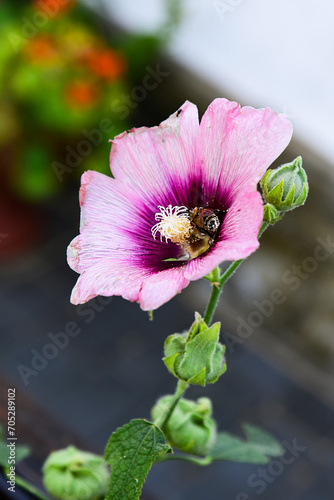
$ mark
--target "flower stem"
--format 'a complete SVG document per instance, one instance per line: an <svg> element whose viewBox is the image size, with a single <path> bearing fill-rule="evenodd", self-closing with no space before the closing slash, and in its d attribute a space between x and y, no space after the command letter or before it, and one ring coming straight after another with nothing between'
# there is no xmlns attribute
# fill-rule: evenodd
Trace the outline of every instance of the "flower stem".
<svg viewBox="0 0 334 500"><path fill-rule="evenodd" d="M218 303L219 298L222 291L223 286L220 283L220 270L218 266L212 273L217 275L217 279L214 281L220 284L217 285L212 283L212 289L210 298L203 318L205 323L209 326Z"/></svg>
<svg viewBox="0 0 334 500"><path fill-rule="evenodd" d="M180 460L187 461L193 463L197 465L204 466L209 465L213 462L213 458L209 456L203 457L197 457L192 455L178 454L160 454L155 461L155 465L156 464L171 460Z"/></svg>
<svg viewBox="0 0 334 500"><path fill-rule="evenodd" d="M268 228L269 224L268 222L263 221L260 228L258 236L258 239L262 236L263 232Z"/></svg>
<svg viewBox="0 0 334 500"><path fill-rule="evenodd" d="M181 380L178 380L178 383L173 397L166 411L155 420L154 423L156 426L160 427L161 430L164 430L177 404L189 385L185 382Z"/></svg>
<svg viewBox="0 0 334 500"><path fill-rule="evenodd" d="M211 322L216 308L218 303L219 298L225 284L232 275L240 265L245 259L239 259L241 260L234 261L223 274L221 277L220 272L219 266L211 273L210 280L213 283L210 299L203 318L205 323L209 326ZM262 222L261 226L259 231L258 238L260 238L269 225L269 222ZM218 287L216 283L219 283Z"/></svg>
<svg viewBox="0 0 334 500"><path fill-rule="evenodd" d="M232 263L226 271L221 276L219 267L213 270L207 278L212 284L212 290L208 305L204 317L205 323L209 326L218 303L219 298L225 284L242 262L245 259L241 259ZM158 426L162 431L165 428L177 404L189 385L185 381L179 380L173 397L166 411L154 421L154 424ZM260 238L264 231L268 227L269 223L263 222L260 228L258 237Z"/></svg>

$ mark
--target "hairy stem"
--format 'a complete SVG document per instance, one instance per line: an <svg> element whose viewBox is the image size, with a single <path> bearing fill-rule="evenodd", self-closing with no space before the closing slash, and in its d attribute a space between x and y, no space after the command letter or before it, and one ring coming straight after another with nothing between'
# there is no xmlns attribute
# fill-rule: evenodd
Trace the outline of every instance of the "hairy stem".
<svg viewBox="0 0 334 500"><path fill-rule="evenodd" d="M197 457L192 455L178 454L161 454L163 455L159 455L155 461L155 464L171 460L178 460L187 461L193 463L197 465L204 466L210 465L213 461L212 457L209 456L205 457Z"/></svg>
<svg viewBox="0 0 334 500"><path fill-rule="evenodd" d="M233 274L240 265L245 259L239 259L241 260L234 261L222 275L220 275L220 270L218 266L210 275L210 280L212 283L212 289L210 299L204 315L204 319L205 323L209 326L211 322L216 308L218 304L219 298L225 284L228 280ZM263 221L259 231L258 237L259 239L270 224Z"/></svg>
<svg viewBox="0 0 334 500"><path fill-rule="evenodd" d="M235 271L245 259L239 259L241 260L234 261L225 272L221 276L219 267L213 270L207 278L212 284L212 289L210 298L203 318L206 324L209 326L211 322L219 300L219 298L225 284ZM154 423L163 430L166 426L178 402L188 387L186 382L179 380L173 397L168 407L163 415L159 416ZM269 224L267 222L263 222L260 228L258 237L259 239Z"/></svg>

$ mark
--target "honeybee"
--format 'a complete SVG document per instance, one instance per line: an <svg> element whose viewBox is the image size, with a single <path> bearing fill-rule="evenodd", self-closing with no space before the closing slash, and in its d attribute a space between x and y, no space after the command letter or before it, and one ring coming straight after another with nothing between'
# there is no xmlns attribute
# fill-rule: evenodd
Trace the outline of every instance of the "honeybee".
<svg viewBox="0 0 334 500"><path fill-rule="evenodd" d="M189 217L192 228L191 230L189 239L185 246L184 251L188 258L190 260L195 258L207 251L213 244L218 233L218 231L221 225L221 216L225 211L203 207L198 207L189 210Z"/></svg>
<svg viewBox="0 0 334 500"><path fill-rule="evenodd" d="M198 233L200 235L207 234L213 238L215 234L220 225L220 220L217 214L218 210L202 207L196 207L196 208L189 210L189 214L190 222L194 229L193 231L194 237Z"/></svg>

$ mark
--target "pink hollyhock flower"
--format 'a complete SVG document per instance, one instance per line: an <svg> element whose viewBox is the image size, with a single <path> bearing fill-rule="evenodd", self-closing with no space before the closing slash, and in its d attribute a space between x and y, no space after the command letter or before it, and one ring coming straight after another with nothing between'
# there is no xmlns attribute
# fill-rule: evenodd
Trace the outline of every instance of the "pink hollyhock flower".
<svg viewBox="0 0 334 500"><path fill-rule="evenodd" d="M279 115L270 109L241 108L239 104L223 99L216 99L210 104L199 125L197 107L188 101L181 108L158 126L150 128L144 127L125 132L114 139L111 152L111 168L114 178L92 171L83 174L80 192L81 218L80 234L68 246L68 263L80 276L72 292L71 302L75 304L83 303L99 295L120 295L131 301L138 301L143 310L156 309L176 295L192 281L205 276L223 261L232 261L245 258L259 247L257 235L262 221L263 205L257 184L269 166L288 145L292 134L292 125L284 115Z"/></svg>

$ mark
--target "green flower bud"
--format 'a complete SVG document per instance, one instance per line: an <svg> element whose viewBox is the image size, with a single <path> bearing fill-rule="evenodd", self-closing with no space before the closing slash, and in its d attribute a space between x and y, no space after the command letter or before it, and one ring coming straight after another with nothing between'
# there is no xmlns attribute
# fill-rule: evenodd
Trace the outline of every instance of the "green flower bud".
<svg viewBox="0 0 334 500"><path fill-rule="evenodd" d="M263 221L268 223L273 224L279 220L282 216L282 215L274 206L269 203L268 203L264 205Z"/></svg>
<svg viewBox="0 0 334 500"><path fill-rule="evenodd" d="M302 167L302 159L299 155L292 163L285 164L274 170L268 170L262 179L261 184L263 192L263 196L266 202L272 205L279 211L288 211L304 204L308 194L309 189L307 177L305 170Z"/></svg>
<svg viewBox="0 0 334 500"><path fill-rule="evenodd" d="M214 443L216 438L216 422L211 418L212 410L212 405L210 399L206 398L199 398L197 402L185 399L180 399L171 416L164 430L164 432L171 445L185 452L197 455L207 455ZM155 420L165 413L173 397L168 395L161 398L153 408L151 412L152 419Z"/></svg>
<svg viewBox="0 0 334 500"><path fill-rule="evenodd" d="M59 450L51 453L43 466L44 484L47 490L55 497L62 500L95 500L96 498L105 494L107 489L109 478L109 473L103 457L90 453L81 451L70 445L68 448Z"/></svg>
<svg viewBox="0 0 334 500"><path fill-rule="evenodd" d="M163 360L169 371L176 377L190 384L205 386L208 383L214 383L226 370L225 357L225 346L219 343L220 323L216 323L209 328L198 313L196 313L194 322L188 333L180 334L174 334L168 337L165 342L164 351L165 356Z"/></svg>

